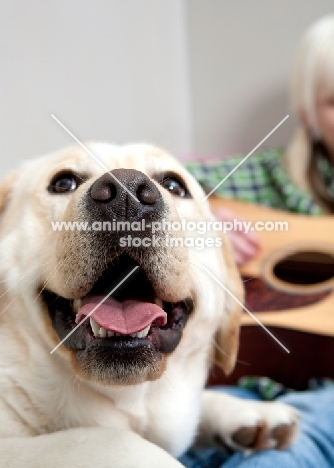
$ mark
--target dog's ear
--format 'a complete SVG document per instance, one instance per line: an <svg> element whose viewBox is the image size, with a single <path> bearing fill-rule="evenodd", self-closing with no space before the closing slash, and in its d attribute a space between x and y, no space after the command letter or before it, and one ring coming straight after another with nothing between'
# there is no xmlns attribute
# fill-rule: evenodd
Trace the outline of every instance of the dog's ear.
<svg viewBox="0 0 334 468"><path fill-rule="evenodd" d="M224 314L224 320L222 325L216 334L215 359L216 364L223 369L226 375L232 372L236 361L239 344L239 333L240 321L242 310L241 306L230 294L226 293L226 300ZM232 249L226 236L222 236L222 260L226 266L227 277L225 282L226 287L240 303L243 303L244 297L243 284L235 262L233 256Z"/></svg>
<svg viewBox="0 0 334 468"><path fill-rule="evenodd" d="M10 174L1 181L0 182L0 215L1 215L5 208L8 202L9 197L14 181L17 177L17 173L15 172Z"/></svg>

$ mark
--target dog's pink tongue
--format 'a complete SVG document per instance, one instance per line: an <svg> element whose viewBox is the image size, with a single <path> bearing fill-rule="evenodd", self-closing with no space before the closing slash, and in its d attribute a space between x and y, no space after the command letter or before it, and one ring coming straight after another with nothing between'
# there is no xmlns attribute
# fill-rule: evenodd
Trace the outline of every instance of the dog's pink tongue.
<svg viewBox="0 0 334 468"><path fill-rule="evenodd" d="M108 330L124 334L129 334L136 333L144 329L149 325L153 323L158 326L164 326L167 322L167 314L158 306L152 303L133 300L128 300L120 302L112 298L107 298L91 315L98 324ZM98 304L103 300L104 296L91 296L83 300L82 306L78 312L77 318L80 322L81 315L89 315Z"/></svg>

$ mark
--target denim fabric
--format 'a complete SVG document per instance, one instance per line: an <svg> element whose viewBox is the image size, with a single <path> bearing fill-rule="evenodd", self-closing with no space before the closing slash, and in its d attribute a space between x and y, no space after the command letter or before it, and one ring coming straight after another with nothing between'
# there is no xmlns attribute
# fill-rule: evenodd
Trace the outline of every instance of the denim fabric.
<svg viewBox="0 0 334 468"><path fill-rule="evenodd" d="M293 392L282 396L276 399L296 407L301 412L301 429L297 440L289 449L282 451L270 450L245 456L239 451L231 455L211 449L200 450L191 449L180 458L180 462L188 468L334 468L334 385L330 385L325 388L313 391ZM239 388L225 388L218 391L225 391L237 397L260 400L258 393Z"/></svg>

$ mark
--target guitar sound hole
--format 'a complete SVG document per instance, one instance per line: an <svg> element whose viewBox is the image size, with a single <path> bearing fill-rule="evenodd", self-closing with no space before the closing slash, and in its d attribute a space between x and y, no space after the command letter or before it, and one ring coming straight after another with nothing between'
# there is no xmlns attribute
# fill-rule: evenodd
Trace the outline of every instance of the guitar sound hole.
<svg viewBox="0 0 334 468"><path fill-rule="evenodd" d="M330 279L334 277L334 256L330 254L313 251L301 251L288 256L279 261L272 270L277 278L288 283L303 285L310 285L320 283Z"/></svg>

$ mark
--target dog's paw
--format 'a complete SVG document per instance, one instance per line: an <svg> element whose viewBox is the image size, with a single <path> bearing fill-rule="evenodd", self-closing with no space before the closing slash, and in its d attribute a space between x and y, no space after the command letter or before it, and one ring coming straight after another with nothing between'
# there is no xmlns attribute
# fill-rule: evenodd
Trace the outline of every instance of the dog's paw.
<svg viewBox="0 0 334 468"><path fill-rule="evenodd" d="M298 427L299 415L297 410L285 404L276 402L251 402L247 401L247 406L242 406L240 413L236 415L233 421L230 420L229 429L228 433L216 434L215 441L225 446L228 446L233 449L248 451L261 450L272 448L281 450L287 448L294 440L298 432Z"/></svg>

